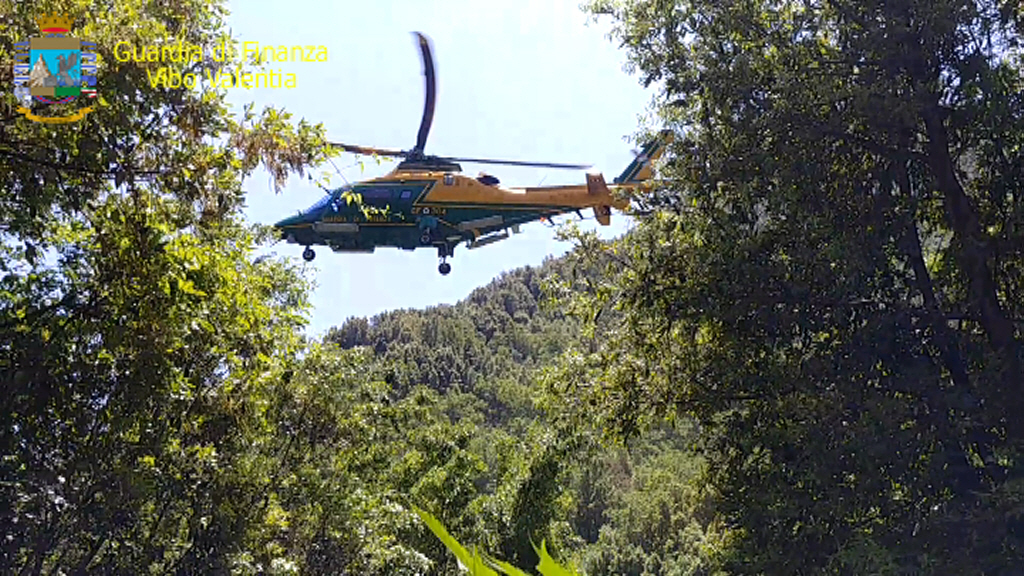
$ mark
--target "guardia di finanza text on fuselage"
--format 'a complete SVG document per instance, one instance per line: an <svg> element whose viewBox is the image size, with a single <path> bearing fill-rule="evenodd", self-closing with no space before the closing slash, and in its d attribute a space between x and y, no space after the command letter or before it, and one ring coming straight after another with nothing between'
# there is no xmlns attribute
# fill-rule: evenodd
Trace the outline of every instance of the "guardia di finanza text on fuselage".
<svg viewBox="0 0 1024 576"><path fill-rule="evenodd" d="M217 62L249 62L256 61L266 64L293 62L327 62L327 47L322 45L262 45L258 42L248 41L219 42L208 50L209 60ZM114 57L119 62L179 64L205 61L203 47L178 40L174 42L139 46L123 40L114 47ZM297 77L295 73L278 70L255 72L243 72L239 66L235 71L206 70L204 77L207 83L226 88L293 88L297 86ZM153 69L147 68L147 75L152 87L194 87L198 80L195 74L180 72L177 67L164 66Z"/></svg>

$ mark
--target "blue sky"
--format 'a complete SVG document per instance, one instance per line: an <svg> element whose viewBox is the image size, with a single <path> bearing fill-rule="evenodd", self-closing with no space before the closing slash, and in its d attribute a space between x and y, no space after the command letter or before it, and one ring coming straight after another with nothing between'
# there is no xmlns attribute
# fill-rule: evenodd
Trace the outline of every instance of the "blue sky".
<svg viewBox="0 0 1024 576"><path fill-rule="evenodd" d="M419 54L411 32L419 29L432 38L438 83L434 122L425 150L430 154L591 164L610 181L633 159L628 138L636 132L651 95L623 70L626 55L607 37L608 23L589 23L575 0L447 0L443 2L401 0L349 3L297 0L286 3L250 0L232 3L231 27L237 39L265 44L317 44L328 48L328 62L280 63L271 66L298 75L296 89L231 89L231 101L283 106L298 117L325 124L330 139L353 144L408 149L414 145L423 107L424 85ZM323 247L310 267L316 284L310 330L315 336L353 316L370 316L387 310L455 303L505 270L541 263L546 256L564 254L572 245L555 240L553 229L536 222L508 240L473 251L457 247L449 276L438 275L436 250L424 249L408 252L383 247L373 254L335 254ZM295 176L278 195L264 172L245 182L248 219L270 224L314 203L324 192L313 184ZM462 164L471 175L484 169L511 186L584 182L584 172ZM395 164L355 166L356 157L346 154L334 159L345 179L352 181L383 175ZM621 234L629 224L616 212L612 227L597 227L591 219L583 224L609 237ZM278 243L272 250L301 262L301 248ZM333 173L333 184L344 181Z"/></svg>

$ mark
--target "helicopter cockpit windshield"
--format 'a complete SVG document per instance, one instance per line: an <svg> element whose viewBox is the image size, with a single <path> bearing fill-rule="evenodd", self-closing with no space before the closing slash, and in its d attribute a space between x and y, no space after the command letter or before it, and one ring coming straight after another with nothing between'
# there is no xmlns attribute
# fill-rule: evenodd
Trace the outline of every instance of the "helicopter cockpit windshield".
<svg viewBox="0 0 1024 576"><path fill-rule="evenodd" d="M323 209L329 205L343 193L347 191L351 190L351 185L346 185L331 191L311 206L304 212L308 213L317 212Z"/></svg>

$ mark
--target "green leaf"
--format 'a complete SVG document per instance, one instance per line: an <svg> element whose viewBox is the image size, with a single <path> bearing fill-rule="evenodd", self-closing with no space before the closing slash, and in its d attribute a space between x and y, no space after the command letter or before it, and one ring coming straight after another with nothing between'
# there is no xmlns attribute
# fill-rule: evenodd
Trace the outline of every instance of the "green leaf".
<svg viewBox="0 0 1024 576"><path fill-rule="evenodd" d="M504 574L511 576L531 576L530 574L511 565L506 562L492 558L487 559L499 570Z"/></svg>
<svg viewBox="0 0 1024 576"><path fill-rule="evenodd" d="M441 522L428 513L412 505L413 510L446 547L452 552L463 566L474 576L498 576L497 572L488 567L475 549L472 554L450 535Z"/></svg>
<svg viewBox="0 0 1024 576"><path fill-rule="evenodd" d="M542 540L539 550L534 544L534 547L540 559L537 569L542 576L579 576L575 571L571 571L555 562L547 552L545 542Z"/></svg>

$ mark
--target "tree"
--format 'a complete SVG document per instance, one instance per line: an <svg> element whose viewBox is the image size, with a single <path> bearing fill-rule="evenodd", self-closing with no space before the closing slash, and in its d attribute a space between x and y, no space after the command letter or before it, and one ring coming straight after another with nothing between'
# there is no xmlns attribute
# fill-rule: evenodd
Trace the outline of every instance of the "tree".
<svg viewBox="0 0 1024 576"><path fill-rule="evenodd" d="M261 163L274 175L277 184L326 158L322 127L292 122L287 114L275 109L232 115L220 90L153 86L146 77L161 67L178 74L225 70L235 64L210 61L119 62L111 52L119 40L142 47L173 38L205 49L226 38L223 3L205 0L141 5L115 0L103 3L64 3L77 35L97 43L101 59L96 110L79 123L55 126L22 119L9 93L0 104L0 221L5 236L0 261L0 377L3 391L0 442L3 450L0 519L7 536L0 544L0 572L34 574L93 570L109 573L226 571L265 510L253 505L265 490L272 470L245 466L265 415L266 393L294 372L307 285L297 269L277 259L253 260L251 251L267 238L266 232L241 221L242 179ZM41 6L30 3L5 3L0 51L10 54L14 42L36 35ZM9 67L0 76L10 81Z"/></svg>
<svg viewBox="0 0 1024 576"><path fill-rule="evenodd" d="M590 2L591 13L610 15L633 68L660 91L659 118L678 135L659 187L637 197L642 220L634 234L608 247L583 236L579 260L607 259L605 281L569 300L591 320L604 310L622 319L601 350L567 366L563 379L616 430L626 435L665 415L683 415L699 422L708 464L705 480L736 543L718 559L734 573L858 574L919 572L1009 574L1024 560L1024 446L1022 357L1024 208L1019 192L1024 183L1024 107L1020 39L1024 16L1017 3L974 0L883 2L739 2L623 0Z"/></svg>

